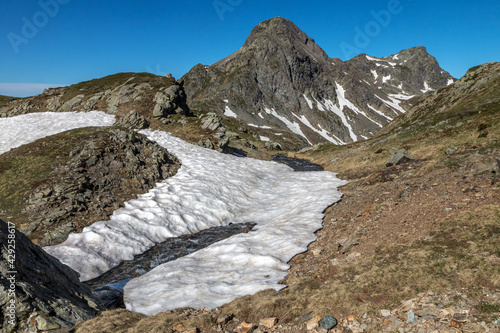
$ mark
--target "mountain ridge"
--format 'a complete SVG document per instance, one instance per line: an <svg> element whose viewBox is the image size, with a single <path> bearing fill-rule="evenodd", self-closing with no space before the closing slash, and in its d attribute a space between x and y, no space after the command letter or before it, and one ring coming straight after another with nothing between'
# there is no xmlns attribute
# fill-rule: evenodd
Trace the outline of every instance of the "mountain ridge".
<svg viewBox="0 0 500 333"><path fill-rule="evenodd" d="M241 48L226 58L207 66L198 64L180 79L186 91L188 102L192 108L204 112L213 112L221 116L236 118L240 123L257 129L259 135L292 149L327 141L337 144L343 144L370 137L380 128L405 111L399 104L414 94L420 94L441 88L455 80L440 67L436 60L421 47L404 50L393 56L393 61L362 55L345 62L331 57L304 32L289 20L277 17L262 22L255 27Z"/></svg>

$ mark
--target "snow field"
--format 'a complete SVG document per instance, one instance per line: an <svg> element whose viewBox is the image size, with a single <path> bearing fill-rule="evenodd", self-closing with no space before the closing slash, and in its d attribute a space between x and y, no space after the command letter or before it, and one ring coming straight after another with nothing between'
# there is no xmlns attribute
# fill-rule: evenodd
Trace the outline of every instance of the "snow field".
<svg viewBox="0 0 500 333"><path fill-rule="evenodd" d="M0 118L0 155L12 149L32 142L38 139L53 135L70 130L83 127L102 126L109 126L113 125L115 121L115 117L99 111L93 111L89 112L72 112L56 113L52 112L42 113L31 113L14 117Z"/></svg>
<svg viewBox="0 0 500 333"><path fill-rule="evenodd" d="M231 223L253 222L257 224L253 231L231 237L192 254L159 266L142 276L131 280L124 288L127 309L151 315L166 310L185 306L196 307L217 307L238 297L271 288L278 290L285 286L278 284L287 274L288 262L294 255L307 250L307 245L315 239L314 231L321 229L324 209L341 198L338 187L346 183L329 172L295 172L285 165L222 154L187 143L164 132L145 130L140 132L165 147L183 162L176 175L158 184L151 190L126 203L124 207L115 211L108 221L98 222L86 228L79 234L71 234L63 244L43 248L49 253L81 274L82 282L96 277L125 260L129 260L156 244L169 238ZM15 135L23 134L24 142L30 142L58 131L87 126L109 126L115 118L100 112L85 113L42 113L31 115L27 118L35 117L37 121L26 122L24 117L12 117L9 122L0 123L4 133L11 134L2 140L2 147L14 147Z"/></svg>

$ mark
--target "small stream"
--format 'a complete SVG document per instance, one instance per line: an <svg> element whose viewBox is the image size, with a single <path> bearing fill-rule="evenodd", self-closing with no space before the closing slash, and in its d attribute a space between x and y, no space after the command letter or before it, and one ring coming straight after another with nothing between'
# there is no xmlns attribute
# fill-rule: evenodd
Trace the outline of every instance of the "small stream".
<svg viewBox="0 0 500 333"><path fill-rule="evenodd" d="M94 296L99 299L107 309L111 309L119 307L124 307L123 300L123 289L126 283L133 278L140 276L148 272L157 266L195 252L212 244L237 234L250 232L255 225L254 223L246 223L244 224L231 224L227 226L210 228L195 234L178 236L170 238L164 242L156 245L142 254L135 256L133 260L123 262L97 278L84 282L93 292Z"/></svg>
<svg viewBox="0 0 500 333"><path fill-rule="evenodd" d="M310 161L302 159L291 158L281 154L275 154L277 155L273 155L273 161L285 164L290 167L295 171L323 171L324 169L319 165L310 162Z"/></svg>
<svg viewBox="0 0 500 333"><path fill-rule="evenodd" d="M195 252L212 244L237 234L250 232L255 225L251 223L243 224L231 224L227 226L210 228L195 234L179 236L171 238L164 242L156 245L147 251L134 257L134 260L126 261L115 267L97 278L84 282L93 292L94 296L108 309L120 308L125 307L123 301L123 289L127 282L134 278L142 275L148 272L157 266ZM288 165L295 171L322 171L323 168L306 160L290 158L284 155L277 154L272 157L274 161Z"/></svg>

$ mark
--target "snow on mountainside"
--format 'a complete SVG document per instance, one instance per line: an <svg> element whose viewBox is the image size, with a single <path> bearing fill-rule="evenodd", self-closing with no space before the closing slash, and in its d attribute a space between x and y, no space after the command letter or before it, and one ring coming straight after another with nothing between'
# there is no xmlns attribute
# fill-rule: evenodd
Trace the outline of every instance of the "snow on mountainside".
<svg viewBox="0 0 500 333"><path fill-rule="evenodd" d="M160 183L153 190L126 203L124 207L114 212L109 221L97 222L79 234L71 234L63 244L43 248L49 253L81 274L81 280L91 279L167 238L195 232L215 226L251 222L258 224L251 232L232 237L175 261L159 266L136 281L132 280L125 289L125 298L128 308L142 313L151 314L182 306L204 307L216 307L241 296L269 288L280 289L284 287L278 283L287 275L288 262L293 256L306 250L309 243L315 239L315 231L321 228L324 209L342 197L337 188L345 183L330 172L295 172L281 164L232 156L189 144L165 132L145 130L141 132L168 149L182 160L182 166L176 175ZM115 117L99 112L86 113L40 113L0 119L0 123L7 133L18 133L22 128L25 144L55 132L47 130L55 124L61 124L61 130L85 126L107 126L113 123ZM15 135L2 138L2 145L14 148ZM89 116L86 123L79 120L82 115ZM36 118L36 122L26 122L26 118ZM194 274L184 274L187 270Z"/></svg>
<svg viewBox="0 0 500 333"><path fill-rule="evenodd" d="M273 129L259 133L287 147L295 147L327 141L336 144L343 144L370 137L380 128L405 111L401 103L415 95L441 88L454 81L450 75L440 68L436 60L422 47L413 48L385 58L375 58L363 54L346 62L331 58L309 37L289 20L278 17L263 22L254 28L243 47L228 57L210 66L197 65L182 78L190 106L194 109L213 112L234 118L244 125L268 126ZM294 139L276 133L289 133Z"/></svg>

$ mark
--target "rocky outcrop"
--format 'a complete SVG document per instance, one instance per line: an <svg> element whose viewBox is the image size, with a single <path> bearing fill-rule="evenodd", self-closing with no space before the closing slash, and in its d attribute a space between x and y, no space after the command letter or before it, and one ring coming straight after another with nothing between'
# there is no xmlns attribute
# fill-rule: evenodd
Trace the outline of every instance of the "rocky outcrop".
<svg viewBox="0 0 500 333"><path fill-rule="evenodd" d="M38 154L37 147L41 145L48 149L52 146L56 146L69 135L76 139L67 157L63 157L66 152L62 151L60 161L51 166L52 170L48 176L34 184L23 210L24 216L28 216L27 221L20 221L19 228L40 246L54 245L65 240L69 233L81 231L82 228L100 220L104 220L125 201L132 199L136 193L143 193L155 186L155 184L175 174L180 165L179 161L164 148L133 131L112 128L110 129L78 130L58 136L49 137L33 147L10 153L21 154L25 153Z"/></svg>
<svg viewBox="0 0 500 333"><path fill-rule="evenodd" d="M454 79L439 67L435 59L420 47L402 51L390 57L380 59L363 55L346 62L331 58L308 36L289 20L278 17L263 22L254 28L242 48L226 58L210 66L197 65L180 80L184 85L191 108L217 113L221 117L259 128L258 132L287 148L298 147L327 141L337 144L349 143L369 137L395 117L406 111L400 104L409 96L444 87Z"/></svg>
<svg viewBox="0 0 500 333"><path fill-rule="evenodd" d="M13 224L0 220L0 241L2 257L0 264L0 302L1 310L0 328L2 332L43 332L73 327L76 322L92 319L102 308L96 302L87 287L79 282L79 278L77 273L32 243L28 237L13 228Z"/></svg>
<svg viewBox="0 0 500 333"><path fill-rule="evenodd" d="M145 73L120 73L98 79L82 82L68 87L49 89L42 94L37 96L0 102L0 117L9 117L32 112L52 112L85 111L99 110L116 115L120 125L129 128L144 128L148 126L152 119L163 121L173 114L179 114L190 117L191 113L186 103L186 97L183 86L171 77L163 77Z"/></svg>

